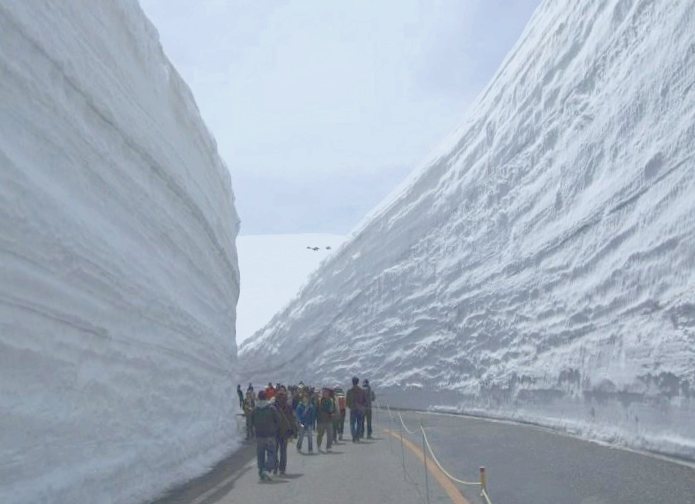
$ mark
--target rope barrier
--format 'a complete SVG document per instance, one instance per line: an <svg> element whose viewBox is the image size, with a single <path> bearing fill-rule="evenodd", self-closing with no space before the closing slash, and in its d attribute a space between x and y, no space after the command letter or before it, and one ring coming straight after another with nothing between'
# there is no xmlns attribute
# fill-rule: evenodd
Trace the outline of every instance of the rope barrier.
<svg viewBox="0 0 695 504"><path fill-rule="evenodd" d="M397 412L398 416L403 427L405 431L409 434L416 434L417 431L412 431L409 429L408 428L404 422L400 412Z"/></svg>
<svg viewBox="0 0 695 504"><path fill-rule="evenodd" d="M388 410L389 420L389 426L390 430L393 430L393 419L389 408ZM392 436L388 436L389 440L389 448L392 453L393 453L393 440ZM383 409L380 402L376 402L380 410L384 410ZM388 404L387 407L388 408Z"/></svg>
<svg viewBox="0 0 695 504"><path fill-rule="evenodd" d="M437 458L425 431L424 427L421 422L420 427L420 432L422 436L423 444L424 468L427 473L427 453L429 453L430 457L442 473L453 482L457 483L464 486L477 486L481 487L481 491L480 495L485 504L493 504L487 491L487 478L484 466L480 468L480 481L476 482L462 480L455 477L444 468ZM401 414L397 411L396 413L400 421L401 427L401 443L403 452L403 430L412 435L418 431L410 430L405 423ZM393 416L390 409L390 405L386 405L390 419L393 420ZM405 461L403 457L403 467L404 473L408 473L405 469ZM428 486L427 475L425 475L425 482L427 488ZM426 496L429 500L429 488L428 487Z"/></svg>
<svg viewBox="0 0 695 504"><path fill-rule="evenodd" d="M423 447L423 456L425 481L427 504L430 504L429 478L428 473L427 458L427 454L425 450L425 439L424 430L421 421L420 425L420 429L423 435L422 437L423 443L422 441Z"/></svg>
<svg viewBox="0 0 695 504"><path fill-rule="evenodd" d="M441 464L436 457L425 432L424 428L421 427L422 435L429 452L432 459L438 467L447 477L453 481L462 485L475 486L480 486L483 484L480 482L473 482L461 480L451 475Z"/></svg>

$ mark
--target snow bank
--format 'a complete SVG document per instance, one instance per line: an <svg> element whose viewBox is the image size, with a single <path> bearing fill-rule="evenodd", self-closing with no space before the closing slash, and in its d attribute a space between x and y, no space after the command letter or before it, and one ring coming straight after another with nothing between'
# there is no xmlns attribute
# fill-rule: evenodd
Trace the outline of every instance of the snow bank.
<svg viewBox="0 0 695 504"><path fill-rule="evenodd" d="M317 273L303 295L240 349L244 374L261 382L272 380L346 381L352 374L371 377L375 388L397 405L436 408L527 420L622 444L695 458L695 97L695 3L688 0L657 2L646 0L545 0L461 128L399 194L383 205Z"/></svg>
<svg viewBox="0 0 695 504"><path fill-rule="evenodd" d="M230 178L203 123L190 92L161 51L157 34L134 0L60 2L35 0L0 3L0 340L0 502L138 502L153 496L171 483L200 472L234 448L235 305L238 295L238 269L234 240L238 229Z"/></svg>

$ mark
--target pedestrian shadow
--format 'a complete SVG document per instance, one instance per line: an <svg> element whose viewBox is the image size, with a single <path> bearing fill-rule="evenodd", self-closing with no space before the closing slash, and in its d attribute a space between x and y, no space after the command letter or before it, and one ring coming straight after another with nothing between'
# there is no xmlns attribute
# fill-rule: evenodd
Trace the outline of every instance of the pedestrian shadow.
<svg viewBox="0 0 695 504"><path fill-rule="evenodd" d="M329 451L327 452L322 452L322 455L341 455L345 453L341 451Z"/></svg>
<svg viewBox="0 0 695 504"><path fill-rule="evenodd" d="M297 473L293 474L285 474L278 477L281 479L297 479L302 477L305 475L302 473Z"/></svg>
<svg viewBox="0 0 695 504"><path fill-rule="evenodd" d="M250 472L256 470L252 462L255 458L255 447L245 446L219 463L207 473L171 488L158 498L149 504L178 504L196 501L205 495L205 500L216 499L218 500L232 491L237 481Z"/></svg>
<svg viewBox="0 0 695 504"><path fill-rule="evenodd" d="M315 452L314 452L297 452L298 455L305 456L315 456L319 454Z"/></svg>
<svg viewBox="0 0 695 504"><path fill-rule="evenodd" d="M286 484L290 482L289 481L281 479L277 477L272 478L274 479L268 480L260 480L257 484L264 485Z"/></svg>

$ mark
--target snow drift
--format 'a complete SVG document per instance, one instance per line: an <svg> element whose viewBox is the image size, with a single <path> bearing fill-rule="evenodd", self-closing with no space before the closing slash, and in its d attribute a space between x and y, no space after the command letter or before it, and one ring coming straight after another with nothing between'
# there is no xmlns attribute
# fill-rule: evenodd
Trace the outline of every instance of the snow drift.
<svg viewBox="0 0 695 504"><path fill-rule="evenodd" d="M33 0L0 3L0 399L0 502L136 502L152 497L169 484L203 470L234 447L235 306L238 295L238 268L234 241L238 226L229 176L200 117L191 93L163 54L157 34L134 0L106 2Z"/></svg>
<svg viewBox="0 0 695 504"><path fill-rule="evenodd" d="M244 373L264 384L269 379L345 383L350 375L369 376L380 394L396 405L436 408L530 421L613 442L695 458L695 96L695 3L689 0L658 1L644 0L547 0L538 8L526 30L463 124L431 162L413 176L403 190L386 202L316 274L298 299L240 348Z"/></svg>

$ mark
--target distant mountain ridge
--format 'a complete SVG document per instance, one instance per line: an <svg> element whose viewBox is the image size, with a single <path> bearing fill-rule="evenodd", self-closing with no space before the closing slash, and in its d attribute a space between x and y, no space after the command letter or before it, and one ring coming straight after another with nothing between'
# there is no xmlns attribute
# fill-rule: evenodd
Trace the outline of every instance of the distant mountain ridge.
<svg viewBox="0 0 695 504"><path fill-rule="evenodd" d="M593 438L695 459L695 198L695 3L685 0L658 2L647 0L545 0L461 128L401 192L388 201L317 272L300 297L240 349L243 375L260 380L344 382L351 374L368 375L380 393L394 404L482 414L535 422Z"/></svg>

